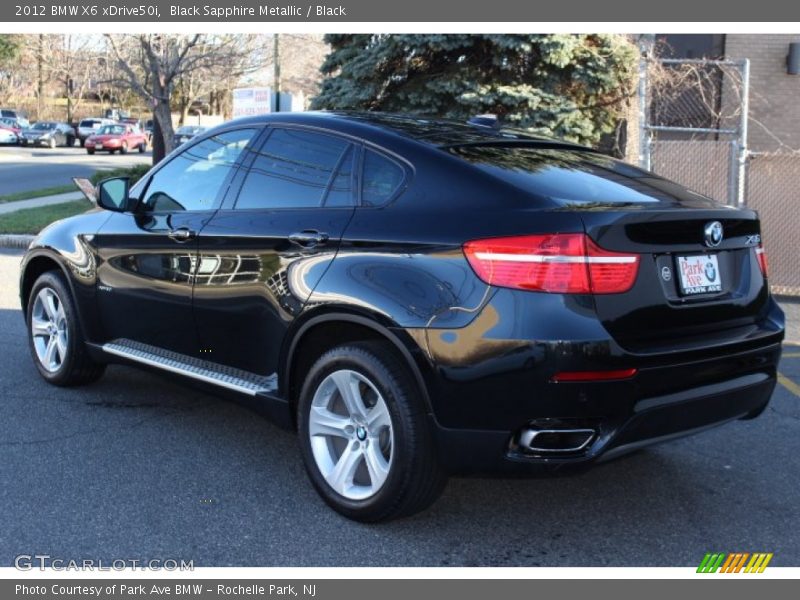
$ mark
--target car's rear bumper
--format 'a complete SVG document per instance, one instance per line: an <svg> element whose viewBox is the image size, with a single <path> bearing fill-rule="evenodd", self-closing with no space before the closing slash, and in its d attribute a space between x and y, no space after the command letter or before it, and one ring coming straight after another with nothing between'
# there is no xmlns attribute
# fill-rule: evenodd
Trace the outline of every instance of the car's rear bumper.
<svg viewBox="0 0 800 600"><path fill-rule="evenodd" d="M737 341L717 346L636 356L621 349L612 339L534 341L521 346L518 339L502 343L494 339L467 368L463 359L457 365L437 364L433 377L432 420L436 428L440 458L449 471L461 473L534 473L606 460L632 450L734 420L758 415L766 406L775 387L783 333L783 314L773 301L758 325L749 326ZM559 371L620 369L629 367L637 369L634 376L623 380L553 383L553 373ZM526 444L533 431L582 431L588 441L581 446L551 439L545 450L535 444ZM435 341L429 344L431 354L442 356L444 351Z"/></svg>
<svg viewBox="0 0 800 600"><path fill-rule="evenodd" d="M767 406L776 383L775 368L768 368L723 381L656 397L646 397L639 400L631 411L622 416L614 405L614 395L607 396L608 414L589 412L583 417L573 416L566 418L539 416L515 429L501 430L480 430L454 429L436 426L440 459L449 471L457 473L501 473L538 474L569 467L587 466L592 463L607 460L645 446L692 434L729 421L757 415ZM577 452L535 453L520 447L520 434L531 425L551 429L589 428L596 432L585 449ZM755 352L751 356L777 361L781 347L775 346ZM586 393L604 394L603 389L589 390L584 386ZM660 375L668 378L670 370L666 369Z"/></svg>

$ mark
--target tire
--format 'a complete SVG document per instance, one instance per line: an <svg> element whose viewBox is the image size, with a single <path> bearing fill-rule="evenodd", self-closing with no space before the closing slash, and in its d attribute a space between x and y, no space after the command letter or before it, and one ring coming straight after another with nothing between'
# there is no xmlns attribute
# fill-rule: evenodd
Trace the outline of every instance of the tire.
<svg viewBox="0 0 800 600"><path fill-rule="evenodd" d="M26 317L29 347L34 362L41 375L47 382L59 386L73 386L86 384L96 380L103 374L106 365L93 361L88 353L79 322L79 317L64 276L59 271L49 271L42 274L33 285L29 298Z"/></svg>
<svg viewBox="0 0 800 600"><path fill-rule="evenodd" d="M92 155L96 154L95 153L95 150L93 149L87 149L87 154Z"/></svg>
<svg viewBox="0 0 800 600"><path fill-rule="evenodd" d="M142 142L138 145L138 149L139 153L145 153L147 150L147 142L145 141L143 142Z"/></svg>
<svg viewBox="0 0 800 600"><path fill-rule="evenodd" d="M122 154L127 154L128 152L128 147L126 142L123 142L121 146L120 147L119 152Z"/></svg>
<svg viewBox="0 0 800 600"><path fill-rule="evenodd" d="M424 403L408 369L389 342L370 341L339 346L325 353L314 363L302 388L297 405L298 432L303 460L312 483L325 502L339 513L351 519L364 522L378 522L411 515L425 509L437 499L446 484L446 475L435 457L433 437ZM358 390L349 400L354 410L347 410L341 389Z"/></svg>

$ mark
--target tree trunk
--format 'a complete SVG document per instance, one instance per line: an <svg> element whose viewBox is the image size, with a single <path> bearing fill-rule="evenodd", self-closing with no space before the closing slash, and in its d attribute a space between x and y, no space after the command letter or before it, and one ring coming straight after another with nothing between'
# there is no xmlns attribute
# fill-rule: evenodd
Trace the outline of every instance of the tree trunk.
<svg viewBox="0 0 800 600"><path fill-rule="evenodd" d="M155 165L163 159L166 154L164 149L163 136L158 119L156 117L154 111L153 116L153 130L151 142L152 148L152 164Z"/></svg>
<svg viewBox="0 0 800 600"><path fill-rule="evenodd" d="M154 120L159 129L154 128L154 141L153 160L154 164L163 159L173 148L173 142L174 132L170 107L168 103L162 101L157 103L154 109ZM160 138L162 154L158 157L156 151L158 137Z"/></svg>

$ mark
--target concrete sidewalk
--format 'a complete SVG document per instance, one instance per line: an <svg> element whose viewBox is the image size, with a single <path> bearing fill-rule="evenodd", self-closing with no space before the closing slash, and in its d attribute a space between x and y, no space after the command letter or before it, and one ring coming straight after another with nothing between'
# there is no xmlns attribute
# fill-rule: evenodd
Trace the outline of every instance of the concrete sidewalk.
<svg viewBox="0 0 800 600"><path fill-rule="evenodd" d="M26 209L52 205L81 199L85 196L79 191L77 191L23 200L3 203L0 203L0 215Z"/></svg>

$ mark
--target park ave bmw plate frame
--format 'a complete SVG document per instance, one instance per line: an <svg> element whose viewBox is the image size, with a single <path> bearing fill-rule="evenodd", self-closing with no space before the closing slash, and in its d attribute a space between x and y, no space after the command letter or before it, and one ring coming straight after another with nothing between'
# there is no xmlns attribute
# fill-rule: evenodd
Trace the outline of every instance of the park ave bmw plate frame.
<svg viewBox="0 0 800 600"><path fill-rule="evenodd" d="M702 255L676 256L679 286L683 296L713 293L722 292L722 279L716 254L700 254Z"/></svg>

